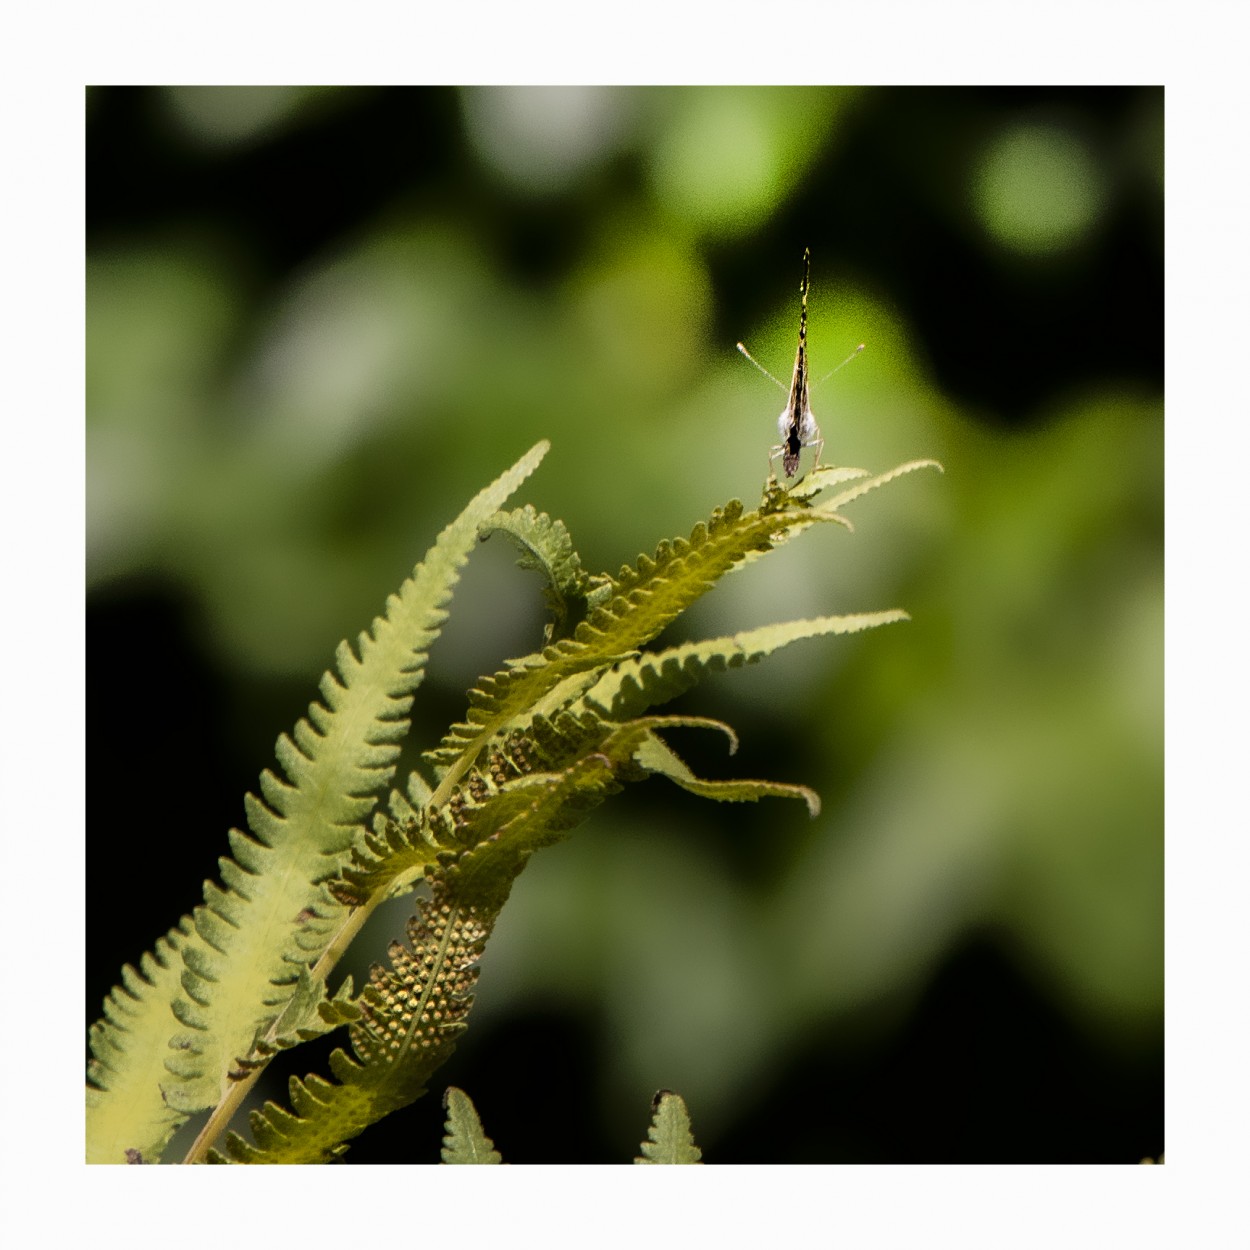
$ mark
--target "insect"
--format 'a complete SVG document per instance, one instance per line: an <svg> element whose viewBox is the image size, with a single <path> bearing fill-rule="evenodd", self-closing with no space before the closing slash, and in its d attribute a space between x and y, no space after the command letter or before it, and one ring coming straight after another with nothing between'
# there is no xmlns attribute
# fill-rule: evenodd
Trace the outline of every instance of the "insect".
<svg viewBox="0 0 1250 1250"><path fill-rule="evenodd" d="M771 449L769 462L773 475L780 481L777 466L779 461L787 486L793 486L818 465L824 442L810 405L809 394L809 370L806 345L807 300L810 287L810 248L804 252L798 344L788 401L778 418L778 427L781 443ZM740 341L736 348L758 369L784 390L785 386L754 359ZM862 343L843 362L821 381L825 380L862 351L866 345Z"/></svg>

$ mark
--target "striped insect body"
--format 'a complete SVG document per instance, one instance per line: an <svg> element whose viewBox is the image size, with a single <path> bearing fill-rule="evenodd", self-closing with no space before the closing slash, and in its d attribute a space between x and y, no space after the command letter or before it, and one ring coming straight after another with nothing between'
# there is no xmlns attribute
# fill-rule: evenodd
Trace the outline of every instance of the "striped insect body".
<svg viewBox="0 0 1250 1250"><path fill-rule="evenodd" d="M774 478L788 488L795 485L818 465L825 443L810 405L809 388L809 366L806 337L807 327L807 303L810 286L810 249L805 249L803 275L800 290L801 298L798 343L787 403L778 417L778 434L781 442L770 450L769 462ZM740 341L737 348L747 359L784 390L785 386L755 361ZM842 364L846 363L865 348L861 343Z"/></svg>

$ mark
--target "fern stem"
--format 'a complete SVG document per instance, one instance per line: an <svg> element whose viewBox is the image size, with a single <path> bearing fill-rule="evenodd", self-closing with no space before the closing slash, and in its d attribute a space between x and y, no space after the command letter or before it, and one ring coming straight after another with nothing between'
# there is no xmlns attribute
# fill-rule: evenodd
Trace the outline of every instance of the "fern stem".
<svg viewBox="0 0 1250 1250"><path fill-rule="evenodd" d="M468 770L476 756L476 751L467 750L449 769L429 800L428 806L429 810L438 810L446 804L456 785Z"/></svg>
<svg viewBox="0 0 1250 1250"><path fill-rule="evenodd" d="M385 899L384 892L377 892L364 903L348 912L340 928L321 955L313 969L312 976L314 980L325 980L378 905Z"/></svg>
<svg viewBox="0 0 1250 1250"><path fill-rule="evenodd" d="M211 1112L208 1119L182 1160L183 1164L204 1164L208 1150L226 1128L241 1104L267 1065L257 1067L248 1077L234 1084L226 1095Z"/></svg>

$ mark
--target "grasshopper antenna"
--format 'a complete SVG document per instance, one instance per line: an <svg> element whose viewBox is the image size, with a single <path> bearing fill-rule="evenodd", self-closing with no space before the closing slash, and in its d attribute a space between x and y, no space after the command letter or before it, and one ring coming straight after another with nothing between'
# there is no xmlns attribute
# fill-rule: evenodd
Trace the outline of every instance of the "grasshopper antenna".
<svg viewBox="0 0 1250 1250"><path fill-rule="evenodd" d="M755 367L768 378L784 392L788 389L784 384L777 379L753 358L742 342L738 342L736 345L739 352Z"/></svg>
<svg viewBox="0 0 1250 1250"><path fill-rule="evenodd" d="M823 377L816 384L817 386L821 385L857 356L864 351L866 347L866 343L860 343L854 351L836 367Z"/></svg>

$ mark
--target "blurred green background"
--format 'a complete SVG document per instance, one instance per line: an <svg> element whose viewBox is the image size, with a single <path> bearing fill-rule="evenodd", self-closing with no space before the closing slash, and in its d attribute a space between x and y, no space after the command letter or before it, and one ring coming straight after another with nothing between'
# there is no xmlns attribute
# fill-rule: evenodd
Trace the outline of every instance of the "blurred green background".
<svg viewBox="0 0 1250 1250"><path fill-rule="evenodd" d="M857 533L815 531L727 580L680 623L674 641L807 615L904 607L914 619L866 635L800 644L757 667L716 677L672 708L728 719L743 739L737 756L689 734L671 740L698 771L809 783L826 804L815 822L797 804L709 805L656 779L625 794L525 871L488 947L469 1033L429 1097L358 1141L348 1162L436 1160L443 1084L466 1087L508 1160L623 1162L633 1157L658 1086L682 1092L709 1161L1122 1161L1160 1153L1163 1145L1163 728L1162 89L400 89L95 88L87 92L88 1019L119 973L198 900L276 738L303 713L340 638L356 636L471 495L541 437L554 449L517 498L565 519L589 569L615 569L734 497L757 501L783 396L736 354L736 340L788 381L803 247L813 249L809 344L818 379L863 340L865 354L812 394L829 462L882 470L914 456L941 459L947 474L912 476L852 506ZM499 543L475 553L416 705L414 744L434 744L476 675L539 644L542 596ZM405 918L387 913L350 960L358 976Z"/></svg>

